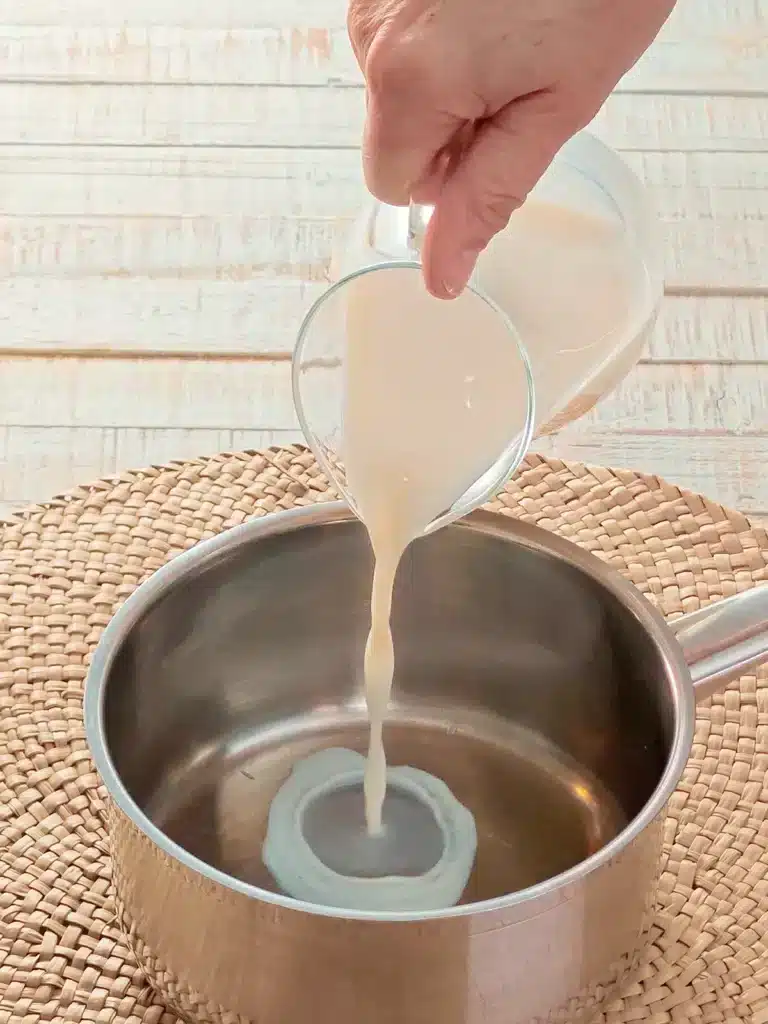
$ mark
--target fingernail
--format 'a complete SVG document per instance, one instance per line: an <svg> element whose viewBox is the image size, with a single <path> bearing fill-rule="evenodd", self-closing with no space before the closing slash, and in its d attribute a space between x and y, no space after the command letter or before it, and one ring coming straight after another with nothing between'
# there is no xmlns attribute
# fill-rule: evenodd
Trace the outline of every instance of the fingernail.
<svg viewBox="0 0 768 1024"><path fill-rule="evenodd" d="M451 269L451 274L443 279L442 286L447 297L453 298L459 295L467 284L472 274L479 254L473 250L466 250L457 257Z"/></svg>

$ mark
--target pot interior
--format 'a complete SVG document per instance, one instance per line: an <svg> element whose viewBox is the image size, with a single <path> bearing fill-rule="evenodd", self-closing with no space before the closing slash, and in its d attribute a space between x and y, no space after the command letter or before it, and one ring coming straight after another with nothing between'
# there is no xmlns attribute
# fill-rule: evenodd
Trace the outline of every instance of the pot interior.
<svg viewBox="0 0 768 1024"><path fill-rule="evenodd" d="M520 539L501 536L471 518L411 544L400 566L394 600L395 688L385 739L390 764L415 766L441 778L475 816L479 850L463 903L495 898L535 884L573 867L617 835L649 800L665 768L674 733L671 681L654 641L615 594L563 559ZM355 521L342 521L248 539L238 548L202 560L148 609L118 649L104 686L103 737L114 766L135 803L172 840L209 865L268 890L277 891L260 858L270 802L298 758L332 745L366 750L367 731L360 676L368 623L372 560L365 530Z"/></svg>

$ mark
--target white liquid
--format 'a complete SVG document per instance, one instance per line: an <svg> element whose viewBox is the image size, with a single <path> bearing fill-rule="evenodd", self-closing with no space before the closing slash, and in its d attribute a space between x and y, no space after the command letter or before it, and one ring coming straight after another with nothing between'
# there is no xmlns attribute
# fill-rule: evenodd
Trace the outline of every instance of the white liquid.
<svg viewBox="0 0 768 1024"><path fill-rule="evenodd" d="M449 303L428 296L418 273L406 270L384 270L355 279L349 286L343 452L348 486L370 535L375 561L371 607L371 627L365 651L364 674L371 735L365 777L366 818L369 832L379 832L386 785L386 762L382 733L390 696L395 663L390 621L394 579L403 551L433 519L445 511L491 466L524 425L526 386L519 354L500 317L469 291ZM621 343L635 311L641 267L626 245L619 225L599 216L581 215L530 199L484 259L482 286L503 305L524 338L536 370L537 399L552 403L583 382L588 368L611 356Z"/></svg>
<svg viewBox="0 0 768 1024"><path fill-rule="evenodd" d="M512 217L506 230L497 235L480 259L477 285L505 311L520 335L528 351L533 370L539 431L562 425L583 414L623 378L636 361L647 338L641 328L652 313L649 279L638 255L629 248L621 220L608 209L580 210L544 200L529 199ZM574 196L574 183L568 182L569 201L578 198L582 209L588 204L589 195Z"/></svg>

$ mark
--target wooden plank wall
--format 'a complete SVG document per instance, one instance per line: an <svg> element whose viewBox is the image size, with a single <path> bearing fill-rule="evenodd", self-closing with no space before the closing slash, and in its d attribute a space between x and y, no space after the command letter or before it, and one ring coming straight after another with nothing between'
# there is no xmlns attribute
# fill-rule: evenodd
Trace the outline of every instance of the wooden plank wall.
<svg viewBox="0 0 768 1024"><path fill-rule="evenodd" d="M132 466L297 438L289 385L289 357L302 312L324 286L334 239L362 198L358 143L364 109L360 79L345 36L345 0L131 0L0 0L0 487L0 513L49 496L74 484ZM567 457L655 471L754 515L768 514L768 171L768 0L681 0L661 38L609 100L593 126L644 178L665 227L667 298L656 340L625 384L584 420L537 447Z"/></svg>

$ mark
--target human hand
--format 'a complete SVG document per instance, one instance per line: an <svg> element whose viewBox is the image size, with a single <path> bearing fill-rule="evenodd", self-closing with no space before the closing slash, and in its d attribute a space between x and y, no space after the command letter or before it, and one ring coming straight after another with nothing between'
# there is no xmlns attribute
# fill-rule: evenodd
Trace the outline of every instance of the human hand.
<svg viewBox="0 0 768 1024"><path fill-rule="evenodd" d="M351 41L367 83L367 113L363 149L364 170L369 190L382 201L400 205L413 201L435 203L423 250L425 279L430 292L445 299L457 295L467 283L479 254L519 207L566 140L591 121L612 89L649 46L673 8L673 0L350 0L348 24Z"/></svg>

